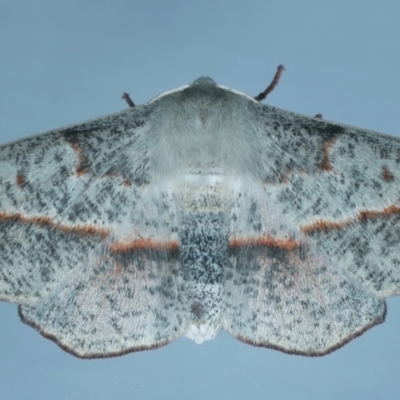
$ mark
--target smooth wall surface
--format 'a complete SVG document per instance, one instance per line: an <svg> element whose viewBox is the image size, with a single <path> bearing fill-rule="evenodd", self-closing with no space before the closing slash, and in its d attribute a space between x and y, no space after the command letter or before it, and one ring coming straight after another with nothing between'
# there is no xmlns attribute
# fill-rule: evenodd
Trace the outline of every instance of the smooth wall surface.
<svg viewBox="0 0 400 400"><path fill-rule="evenodd" d="M300 1L231 0L175 1L71 0L67 2L44 0L2 0L0 8L0 143L86 120L127 108L120 95L126 90L137 104L146 102L159 93L188 83L202 75L209 75L219 83L256 96L267 85L282 62L287 70L277 88L265 103L307 115L323 114L325 119L400 136L400 98L399 3L395 1ZM389 299L387 321L330 355L320 358L303 358L242 344L223 332L214 340L199 346L185 338L161 349L102 360L80 360L71 356L27 326L19 322L16 306L0 302L0 398L9 400L150 399L367 399L400 399L400 298Z"/></svg>

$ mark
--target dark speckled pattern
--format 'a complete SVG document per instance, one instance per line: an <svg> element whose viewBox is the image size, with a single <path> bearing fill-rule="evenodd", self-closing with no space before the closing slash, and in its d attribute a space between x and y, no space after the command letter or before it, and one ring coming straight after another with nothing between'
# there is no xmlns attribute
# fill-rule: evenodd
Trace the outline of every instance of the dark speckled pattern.
<svg viewBox="0 0 400 400"><path fill-rule="evenodd" d="M400 139L302 116L260 104L250 97L216 85L210 78L201 78L186 87L160 95L146 105L39 135L0 147L0 299L20 304L19 312L22 320L79 358L109 357L165 345L183 334L199 343L212 338L223 328L245 343L311 356L327 354L385 319L385 297L400 294Z"/></svg>

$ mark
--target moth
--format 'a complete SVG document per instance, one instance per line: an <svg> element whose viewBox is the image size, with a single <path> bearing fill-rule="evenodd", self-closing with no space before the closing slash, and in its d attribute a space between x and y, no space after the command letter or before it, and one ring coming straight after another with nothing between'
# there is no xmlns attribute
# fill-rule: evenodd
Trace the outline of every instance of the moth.
<svg viewBox="0 0 400 400"><path fill-rule="evenodd" d="M109 357L162 346L184 335L199 343L214 338L222 328L243 342L299 355L318 356L329 353L385 319L387 297L400 294L400 139L373 132L300 115L259 103L263 96L253 97L219 85L209 78L200 78L189 85L159 95L146 104L80 124L61 128L0 147L0 300L19 304L20 319L73 355L83 358Z"/></svg>

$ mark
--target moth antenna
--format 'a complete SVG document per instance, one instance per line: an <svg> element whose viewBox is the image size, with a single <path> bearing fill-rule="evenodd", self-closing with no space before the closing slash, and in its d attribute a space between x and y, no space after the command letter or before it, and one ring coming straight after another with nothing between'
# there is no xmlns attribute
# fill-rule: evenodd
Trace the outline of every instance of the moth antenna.
<svg viewBox="0 0 400 400"><path fill-rule="evenodd" d="M282 64L277 67L277 71L272 81L268 87L262 92L257 96L254 98L258 101L261 101L265 99L270 92L272 92L277 85L281 77L282 73L285 69L283 65Z"/></svg>
<svg viewBox="0 0 400 400"><path fill-rule="evenodd" d="M319 113L315 115L314 118L319 119L323 119L323 115L320 113Z"/></svg>
<svg viewBox="0 0 400 400"><path fill-rule="evenodd" d="M132 108L136 106L135 105L133 101L131 99L129 94L127 93L123 93L123 94L122 98L127 102L128 106Z"/></svg>

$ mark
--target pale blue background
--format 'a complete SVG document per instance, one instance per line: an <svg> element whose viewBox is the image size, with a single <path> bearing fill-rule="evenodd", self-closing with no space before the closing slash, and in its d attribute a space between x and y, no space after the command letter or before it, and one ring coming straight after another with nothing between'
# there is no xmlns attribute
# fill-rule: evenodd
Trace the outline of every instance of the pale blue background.
<svg viewBox="0 0 400 400"><path fill-rule="evenodd" d="M248 0L154 1L2 0L0 6L0 143L121 110L127 107L120 98L123 91L129 92L136 103L144 103L158 93L190 82L201 75L210 75L219 83L255 95L269 83L279 63L283 63L287 69L278 87L267 99L268 104L309 115L321 112L327 119L391 134L400 134L400 22L400 4L398 0L364 1L339 0L321 1ZM181 339L163 349L133 354L114 359L82 361L71 356L27 326L19 322L15 306L0 302L0 398L8 400L145 399L400 399L400 298L390 300L386 323L369 331L340 350L326 357L309 359L245 345L222 333L213 341L200 346L186 339Z"/></svg>

